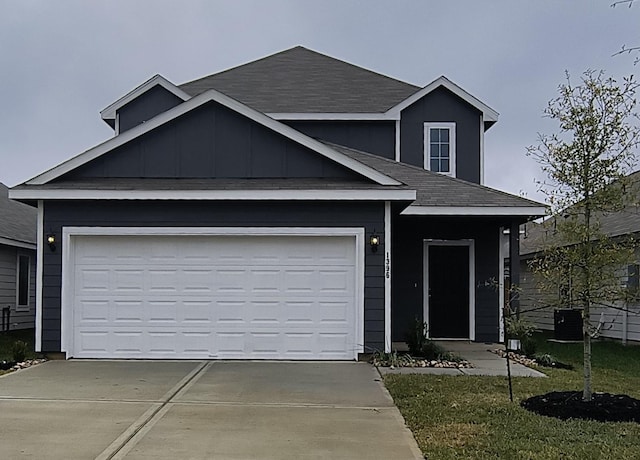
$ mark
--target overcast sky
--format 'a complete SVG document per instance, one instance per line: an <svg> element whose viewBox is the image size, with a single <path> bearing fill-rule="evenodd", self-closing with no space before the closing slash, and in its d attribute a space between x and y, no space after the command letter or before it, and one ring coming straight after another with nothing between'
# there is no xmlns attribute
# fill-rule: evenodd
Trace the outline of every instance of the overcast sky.
<svg viewBox="0 0 640 460"><path fill-rule="evenodd" d="M112 130L100 119L99 111L158 72L176 85L298 45L422 86L443 74L499 112L499 121L485 135L485 184L541 201L534 178L542 178L538 164L525 156L526 146L536 143L538 132L553 132L557 126L541 116L548 100L554 97L567 69L576 80L585 69L603 69L616 78L640 72L631 55L611 56L623 46L640 45L640 5L611 7L612 0L561 1L557 0L361 1L236 1L56 1L0 0L0 173L0 181L12 187L113 136Z"/></svg>

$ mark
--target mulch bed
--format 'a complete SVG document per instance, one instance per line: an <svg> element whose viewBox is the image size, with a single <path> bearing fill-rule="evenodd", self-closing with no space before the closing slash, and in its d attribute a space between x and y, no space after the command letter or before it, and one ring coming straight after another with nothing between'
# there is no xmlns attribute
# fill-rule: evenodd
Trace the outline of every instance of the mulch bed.
<svg viewBox="0 0 640 460"><path fill-rule="evenodd" d="M633 422L640 423L640 400L624 395L617 395L606 393L594 393L592 401L588 402L582 401L582 391L567 391L563 392L553 392L529 398L521 402L521 407L538 414L553 417L564 420L571 419L585 419L606 422Z"/></svg>

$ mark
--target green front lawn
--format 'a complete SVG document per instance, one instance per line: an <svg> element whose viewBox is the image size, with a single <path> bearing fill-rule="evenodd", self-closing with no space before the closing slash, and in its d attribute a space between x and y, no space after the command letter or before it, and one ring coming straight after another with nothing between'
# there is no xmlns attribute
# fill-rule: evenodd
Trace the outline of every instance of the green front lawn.
<svg viewBox="0 0 640 460"><path fill-rule="evenodd" d="M563 421L530 413L519 406L519 401L528 397L556 390L579 390L582 386L582 344L549 344L541 334L537 339L539 352L550 353L559 360L576 366L574 371L541 368L550 378L514 378L514 403L509 403L507 379L502 377L447 376L425 375L387 375L384 381L423 452L428 459L589 459L640 458L640 423L604 423L580 420ZM594 343L593 351L594 387L596 391L627 394L640 399L640 347L623 347L615 342Z"/></svg>

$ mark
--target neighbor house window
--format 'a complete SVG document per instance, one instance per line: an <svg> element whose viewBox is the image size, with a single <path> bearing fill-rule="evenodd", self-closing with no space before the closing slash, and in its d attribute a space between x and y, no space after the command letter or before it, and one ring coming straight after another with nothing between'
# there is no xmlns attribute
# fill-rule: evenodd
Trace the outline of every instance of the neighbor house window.
<svg viewBox="0 0 640 460"><path fill-rule="evenodd" d="M425 169L455 177L456 162L456 150L455 141L456 137L455 128L455 123L424 123L424 165Z"/></svg>
<svg viewBox="0 0 640 460"><path fill-rule="evenodd" d="M16 310L29 310L29 289L30 257L27 255L19 254L17 259L16 288Z"/></svg>

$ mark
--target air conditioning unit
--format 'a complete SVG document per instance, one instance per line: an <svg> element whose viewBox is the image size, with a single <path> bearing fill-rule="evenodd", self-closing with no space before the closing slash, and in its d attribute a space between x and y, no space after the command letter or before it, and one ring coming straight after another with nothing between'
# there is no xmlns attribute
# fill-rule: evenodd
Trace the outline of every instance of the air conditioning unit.
<svg viewBox="0 0 640 460"><path fill-rule="evenodd" d="M579 341L583 339L582 314L582 310L578 309L556 309L554 312L554 337L556 340L571 341Z"/></svg>

